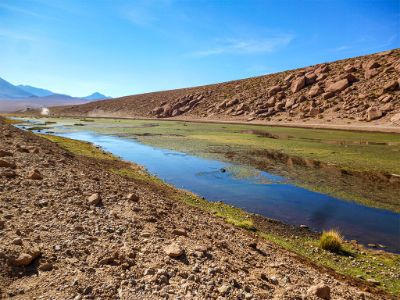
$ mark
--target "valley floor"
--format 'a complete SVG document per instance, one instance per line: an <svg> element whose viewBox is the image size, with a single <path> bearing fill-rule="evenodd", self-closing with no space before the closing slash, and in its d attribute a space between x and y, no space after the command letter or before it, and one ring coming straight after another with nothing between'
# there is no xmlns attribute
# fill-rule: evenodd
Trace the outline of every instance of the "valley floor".
<svg viewBox="0 0 400 300"><path fill-rule="evenodd" d="M68 150L63 149L53 142L5 124L0 124L0 193L1 197L0 220L0 290L2 298L25 299L116 299L169 299L303 299L390 299L389 295L374 287L379 283L373 280L366 282L339 276L335 272L319 267L263 238L260 234L231 225L201 208L196 197L168 186L150 177L137 166L124 162L85 143L56 139L55 141ZM385 270L387 277L394 279L383 283L383 288L392 293L397 293L396 268L391 257L383 255L374 258ZM377 266L372 266L368 274L375 273ZM369 251L359 254L366 260Z"/></svg>

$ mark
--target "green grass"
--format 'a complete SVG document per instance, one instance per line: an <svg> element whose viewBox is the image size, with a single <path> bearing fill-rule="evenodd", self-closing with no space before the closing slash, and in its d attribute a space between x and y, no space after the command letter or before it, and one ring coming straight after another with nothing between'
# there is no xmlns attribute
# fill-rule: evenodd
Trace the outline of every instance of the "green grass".
<svg viewBox="0 0 400 300"><path fill-rule="evenodd" d="M330 268L339 273L363 280L372 279L378 280L381 284L379 288L393 295L400 295L400 255L366 249L361 246L346 242L342 243L342 255L323 250L319 247L320 240L316 238L277 234L258 230L253 220L252 215L236 207L219 202L210 202L184 190L179 190L165 183L158 178L149 174L143 167L128 163L122 163L112 154L103 152L89 143L50 135L39 135L55 142L65 149L77 155L99 160L99 166L105 166L102 161L109 161L116 164L108 170L119 175L143 184L158 191L162 191L164 195L181 202L212 214L223 219L227 222L243 229L255 232L261 237L274 243L309 260L318 265Z"/></svg>
<svg viewBox="0 0 400 300"><path fill-rule="evenodd" d="M38 134L40 136L58 144L62 148L71 152L75 154L102 160L117 160L117 158L109 153L105 152L102 150L95 147L91 144L87 142L79 141L61 137L57 136L50 135Z"/></svg>

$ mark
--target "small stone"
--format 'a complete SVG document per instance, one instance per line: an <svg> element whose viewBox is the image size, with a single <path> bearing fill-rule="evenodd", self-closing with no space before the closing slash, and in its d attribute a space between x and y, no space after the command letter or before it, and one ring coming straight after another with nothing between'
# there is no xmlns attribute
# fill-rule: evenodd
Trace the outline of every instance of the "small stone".
<svg viewBox="0 0 400 300"><path fill-rule="evenodd" d="M172 233L176 235L183 236L187 236L187 234L186 230L182 229L174 229Z"/></svg>
<svg viewBox="0 0 400 300"><path fill-rule="evenodd" d="M335 94L334 92L326 92L322 94L322 98L325 100L326 100L333 97Z"/></svg>
<svg viewBox="0 0 400 300"><path fill-rule="evenodd" d="M13 154L10 152L4 150L0 150L0 157L12 156Z"/></svg>
<svg viewBox="0 0 400 300"><path fill-rule="evenodd" d="M153 275L155 274L155 270L153 269L145 269L144 274L144 276Z"/></svg>
<svg viewBox="0 0 400 300"><path fill-rule="evenodd" d="M170 257L175 258L182 256L184 254L184 250L177 244L175 243L173 243L168 246L164 248L165 253Z"/></svg>
<svg viewBox="0 0 400 300"><path fill-rule="evenodd" d="M43 262L45 263L41 263L39 266L39 270L41 271L48 272L46 271L51 271L53 267L53 265L52 264L48 262Z"/></svg>
<svg viewBox="0 0 400 300"><path fill-rule="evenodd" d="M7 161L3 160L0 159L0 167L7 168L15 168L15 164L12 162Z"/></svg>
<svg viewBox="0 0 400 300"><path fill-rule="evenodd" d="M22 239L21 238L17 238L13 240L12 243L16 245L22 245Z"/></svg>
<svg viewBox="0 0 400 300"><path fill-rule="evenodd" d="M28 177L26 178L34 180L39 180L43 179L43 177L40 172L39 170L35 169L31 170L28 174Z"/></svg>
<svg viewBox="0 0 400 300"><path fill-rule="evenodd" d="M14 260L14 265L17 266L25 266L29 265L32 261L33 260L33 256L29 254L25 253L23 253L19 255L19 257Z"/></svg>
<svg viewBox="0 0 400 300"><path fill-rule="evenodd" d="M95 193L90 196L89 196L87 200L89 205L99 205L101 202L101 198L99 194L97 193Z"/></svg>
<svg viewBox="0 0 400 300"><path fill-rule="evenodd" d="M271 276L268 281L275 285L279 284L278 283L278 280L275 276Z"/></svg>
<svg viewBox="0 0 400 300"><path fill-rule="evenodd" d="M366 281L371 284L377 286L381 284L379 281L371 278L369 279L366 280Z"/></svg>
<svg viewBox="0 0 400 300"><path fill-rule="evenodd" d="M131 193L127 195L127 199L130 201L134 202L138 202L139 200L139 196L135 193Z"/></svg>
<svg viewBox="0 0 400 300"><path fill-rule="evenodd" d="M320 285L315 285L309 288L307 292L309 296L316 296L320 298L328 300L331 299L330 292L330 287L324 284L318 284Z"/></svg>
<svg viewBox="0 0 400 300"><path fill-rule="evenodd" d="M228 293L230 289L230 286L228 285L223 285L219 287L218 290L220 294L224 295Z"/></svg>

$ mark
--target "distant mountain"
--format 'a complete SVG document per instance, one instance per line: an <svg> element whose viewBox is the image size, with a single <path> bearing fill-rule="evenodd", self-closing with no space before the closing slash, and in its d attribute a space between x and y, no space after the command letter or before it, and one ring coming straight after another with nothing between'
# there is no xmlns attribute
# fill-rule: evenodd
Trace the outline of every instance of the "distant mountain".
<svg viewBox="0 0 400 300"><path fill-rule="evenodd" d="M20 88L16 86L1 78L0 79L0 97L3 98L17 98L34 97L35 95Z"/></svg>
<svg viewBox="0 0 400 300"><path fill-rule="evenodd" d="M49 90L28 85L14 85L0 77L0 112L9 112L31 108L37 108L53 106L82 104L97 100L107 99L111 98L97 92L85 97L74 97L67 95L55 93Z"/></svg>
<svg viewBox="0 0 400 300"><path fill-rule="evenodd" d="M98 92L96 92L88 96L84 97L83 98L83 99L92 100L93 100L110 99L111 97L106 96Z"/></svg>
<svg viewBox="0 0 400 300"><path fill-rule="evenodd" d="M18 87L26 92L34 95L40 97L48 96L56 94L51 91L46 89L38 88L28 85L18 85Z"/></svg>

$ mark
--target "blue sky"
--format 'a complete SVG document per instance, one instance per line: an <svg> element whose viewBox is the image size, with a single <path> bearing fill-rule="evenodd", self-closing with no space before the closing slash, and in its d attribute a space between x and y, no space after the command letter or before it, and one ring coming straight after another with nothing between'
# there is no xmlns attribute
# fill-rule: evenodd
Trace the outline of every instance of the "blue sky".
<svg viewBox="0 0 400 300"><path fill-rule="evenodd" d="M400 47L400 1L367 1L334 0L306 1L295 0L267 1L235 0L230 1L158 0L135 1L109 0L0 0L0 77L16 84L27 84L77 96L82 96L97 91L113 96L118 96L219 82L259 75Z"/></svg>

